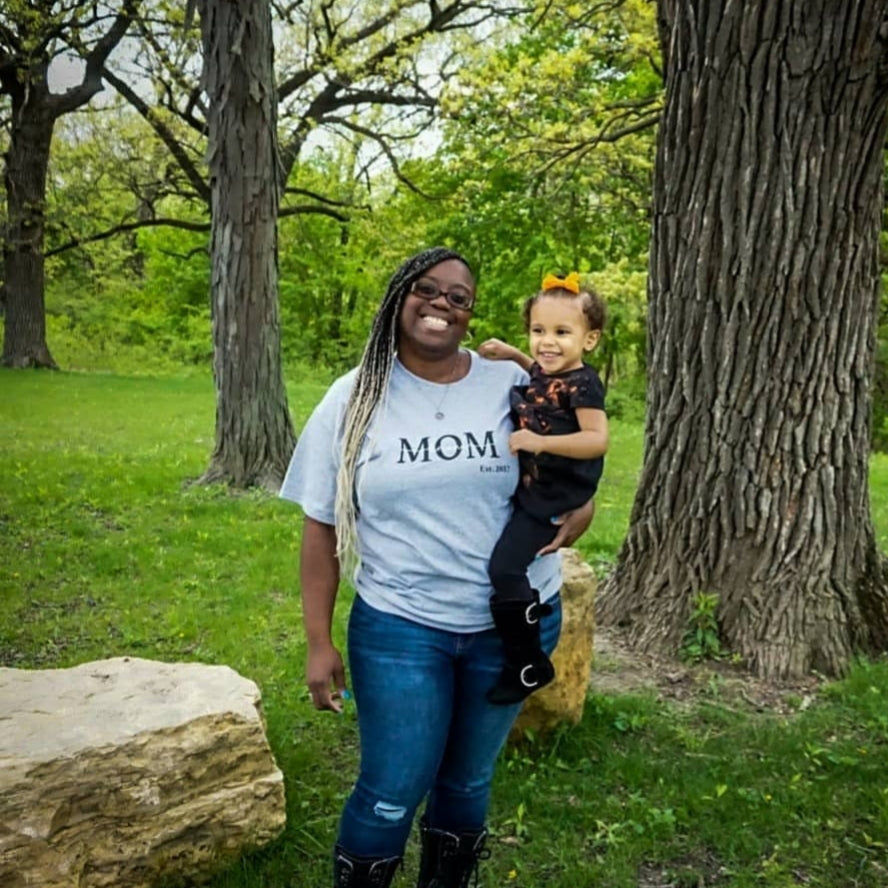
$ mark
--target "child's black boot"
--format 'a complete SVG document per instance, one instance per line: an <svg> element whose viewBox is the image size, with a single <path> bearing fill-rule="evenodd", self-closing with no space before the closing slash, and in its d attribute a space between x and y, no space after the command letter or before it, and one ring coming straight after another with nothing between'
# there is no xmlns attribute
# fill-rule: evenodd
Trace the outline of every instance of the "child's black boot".
<svg viewBox="0 0 888 888"><path fill-rule="evenodd" d="M491 612L504 646L506 662L495 685L486 693L487 700L493 704L504 705L518 703L535 691L551 682L555 674L553 665L541 646L539 619L551 613L551 605L540 603L538 590L533 590L533 600L499 600L495 594L491 599Z"/></svg>

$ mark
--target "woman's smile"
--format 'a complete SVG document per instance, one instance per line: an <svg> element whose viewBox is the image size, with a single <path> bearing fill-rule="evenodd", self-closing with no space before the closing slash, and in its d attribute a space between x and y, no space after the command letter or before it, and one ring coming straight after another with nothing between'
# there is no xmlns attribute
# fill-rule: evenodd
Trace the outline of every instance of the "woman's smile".
<svg viewBox="0 0 888 888"><path fill-rule="evenodd" d="M434 315L423 315L421 320L425 325L434 329L445 330L450 326L450 322L445 318Z"/></svg>
<svg viewBox="0 0 888 888"><path fill-rule="evenodd" d="M420 356L423 360L449 358L458 350L459 344L466 334L472 314L470 310L462 310L452 307L445 293L459 291L474 295L474 284L470 273L462 262L455 260L445 260L429 269L423 276L423 281L438 288L438 293L431 299L422 297L411 291L407 293L402 306L399 321L398 351L401 359L408 367L412 358Z"/></svg>

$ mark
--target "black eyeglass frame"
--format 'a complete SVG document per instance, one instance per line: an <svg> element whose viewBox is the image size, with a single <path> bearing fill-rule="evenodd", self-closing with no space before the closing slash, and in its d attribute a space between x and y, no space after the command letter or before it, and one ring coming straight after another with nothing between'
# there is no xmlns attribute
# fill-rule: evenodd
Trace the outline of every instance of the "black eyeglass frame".
<svg viewBox="0 0 888 888"><path fill-rule="evenodd" d="M472 311L476 300L475 294L465 291L467 297L469 301L467 306L460 304L454 300L452 291L442 289L435 283L427 278L421 278L413 282L409 291L412 294L427 301L432 301L443 295L450 306L455 309L470 312ZM434 293L422 294L415 289L420 284L430 289L434 289ZM457 292L463 292L462 288Z"/></svg>

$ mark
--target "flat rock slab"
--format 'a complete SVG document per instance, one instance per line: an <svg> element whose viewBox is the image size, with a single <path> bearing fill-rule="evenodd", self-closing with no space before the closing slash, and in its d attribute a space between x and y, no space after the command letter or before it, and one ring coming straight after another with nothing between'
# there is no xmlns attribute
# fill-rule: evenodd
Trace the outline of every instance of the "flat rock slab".
<svg viewBox="0 0 888 888"><path fill-rule="evenodd" d="M158 662L125 656L52 671L0 668L0 884L5 888L87 888L98 886L148 887L162 880L197 879L247 850L266 844L282 832L285 822L284 783L265 736L258 686L226 666Z"/></svg>

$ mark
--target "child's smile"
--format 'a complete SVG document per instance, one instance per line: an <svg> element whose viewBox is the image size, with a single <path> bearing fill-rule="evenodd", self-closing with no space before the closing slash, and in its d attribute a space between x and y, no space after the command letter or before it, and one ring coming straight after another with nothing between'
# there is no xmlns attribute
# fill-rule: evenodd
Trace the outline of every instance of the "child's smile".
<svg viewBox="0 0 888 888"><path fill-rule="evenodd" d="M530 349L533 357L547 374L565 373L582 367L584 352L593 350L601 332L590 330L580 302L576 300L544 295L537 300L531 308L529 329Z"/></svg>

